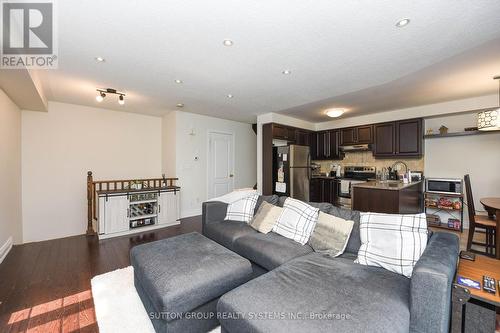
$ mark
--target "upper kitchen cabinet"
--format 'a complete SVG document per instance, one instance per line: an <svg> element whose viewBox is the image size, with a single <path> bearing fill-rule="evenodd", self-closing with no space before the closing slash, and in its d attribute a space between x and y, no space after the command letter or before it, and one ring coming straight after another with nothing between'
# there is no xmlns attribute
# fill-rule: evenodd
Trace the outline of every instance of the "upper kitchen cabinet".
<svg viewBox="0 0 500 333"><path fill-rule="evenodd" d="M285 126L276 124L272 124L272 135L274 139L278 139L290 141L295 141L296 137L295 129L290 127Z"/></svg>
<svg viewBox="0 0 500 333"><path fill-rule="evenodd" d="M410 119L412 120L407 120L378 124L374 125L375 138L375 142L373 150L373 156L381 158L388 157L421 157L423 154L423 144L422 119Z"/></svg>
<svg viewBox="0 0 500 333"><path fill-rule="evenodd" d="M373 143L373 125L364 125L366 126L361 126L342 129L340 131L340 145L350 145L365 144L369 144Z"/></svg>
<svg viewBox="0 0 500 333"><path fill-rule="evenodd" d="M314 160L331 160L342 159L343 157L339 149L339 132L331 130L332 131L322 131L311 134L311 158Z"/></svg>
<svg viewBox="0 0 500 333"><path fill-rule="evenodd" d="M309 146L311 142L310 141L310 136L311 136L309 131L299 129L295 129L295 144Z"/></svg>
<svg viewBox="0 0 500 333"><path fill-rule="evenodd" d="M396 137L395 139L396 131L396 123L394 122L379 124L374 125L374 139L375 143L373 147L373 155L377 157L391 157L395 155L396 149Z"/></svg>
<svg viewBox="0 0 500 333"><path fill-rule="evenodd" d="M396 153L400 156L423 156L423 132L422 119L413 119L409 120L400 121L396 122L396 134L397 138L396 143Z"/></svg>

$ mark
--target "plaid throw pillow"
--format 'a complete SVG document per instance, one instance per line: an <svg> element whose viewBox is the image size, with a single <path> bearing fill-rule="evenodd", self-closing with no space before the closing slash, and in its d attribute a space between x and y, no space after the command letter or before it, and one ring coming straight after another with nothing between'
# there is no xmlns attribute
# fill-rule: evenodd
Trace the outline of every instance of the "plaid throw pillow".
<svg viewBox="0 0 500 333"><path fill-rule="evenodd" d="M359 250L357 259L354 262L364 265L381 267L393 272L403 275L409 278L411 277L413 268L425 249L427 242L427 222L425 213L413 215L401 215L370 213L361 213L360 222L360 236L362 244Z"/></svg>
<svg viewBox="0 0 500 333"><path fill-rule="evenodd" d="M301 201L291 198L287 198L284 203L283 210L278 219L277 222L273 228L273 232L298 242L303 245L307 243L313 231L318 219L319 209L313 207Z"/></svg>
<svg viewBox="0 0 500 333"><path fill-rule="evenodd" d="M248 196L238 200L228 205L225 220L241 221L247 223L253 218L254 212L255 207L257 202L258 197L257 193L252 195Z"/></svg>

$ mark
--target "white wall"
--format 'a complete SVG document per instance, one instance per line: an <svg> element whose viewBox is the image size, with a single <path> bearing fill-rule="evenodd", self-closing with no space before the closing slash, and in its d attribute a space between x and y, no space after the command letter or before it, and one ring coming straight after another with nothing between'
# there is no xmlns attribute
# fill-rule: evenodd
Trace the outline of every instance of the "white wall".
<svg viewBox="0 0 500 333"><path fill-rule="evenodd" d="M24 242L37 241L85 233L87 224L86 175L88 170L93 171L95 180L159 177L162 169L161 148L161 118L61 103L49 102L49 113L22 111L22 161L23 237Z"/></svg>
<svg viewBox="0 0 500 333"><path fill-rule="evenodd" d="M472 187L476 210L484 210L479 201L481 197L496 197L500 196L500 150L500 133L470 136L429 139L425 140L425 173L427 177L445 177L462 178L466 174L470 174ZM426 129L431 128L436 132L441 125L448 127L450 132L463 131L465 127L476 126L477 114L473 113L435 118L426 119ZM468 227L468 215L465 211L464 227Z"/></svg>
<svg viewBox="0 0 500 333"><path fill-rule="evenodd" d="M256 180L256 136L252 129L250 124L210 117L179 111L175 111L176 115L176 170L181 188L181 218L201 214L201 203L207 199L207 171L208 131L213 130L233 133L235 141L235 157L234 182L235 188L254 187Z"/></svg>
<svg viewBox="0 0 500 333"><path fill-rule="evenodd" d="M22 243L22 238L21 179L21 111L4 92L1 88L0 91L0 251L6 242ZM2 258L0 252L0 263Z"/></svg>
<svg viewBox="0 0 500 333"><path fill-rule="evenodd" d="M166 175L167 178L173 178L177 177L176 170L176 116L177 112L170 112L162 118L162 153L161 151L162 159L162 173Z"/></svg>

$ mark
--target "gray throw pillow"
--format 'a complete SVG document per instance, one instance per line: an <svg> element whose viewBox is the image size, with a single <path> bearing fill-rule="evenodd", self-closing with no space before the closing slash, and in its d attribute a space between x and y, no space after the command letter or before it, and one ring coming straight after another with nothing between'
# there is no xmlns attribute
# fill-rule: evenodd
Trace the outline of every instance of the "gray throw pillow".
<svg viewBox="0 0 500 333"><path fill-rule="evenodd" d="M309 245L313 248L315 252L326 254L332 257L337 257L343 253L347 245L354 223L352 220L347 220L331 215L320 212L318 217L318 221L309 241Z"/></svg>

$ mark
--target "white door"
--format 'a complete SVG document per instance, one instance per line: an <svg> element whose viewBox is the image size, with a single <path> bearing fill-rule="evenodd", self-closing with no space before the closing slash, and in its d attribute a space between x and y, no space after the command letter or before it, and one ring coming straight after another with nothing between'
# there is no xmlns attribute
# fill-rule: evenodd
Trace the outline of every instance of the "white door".
<svg viewBox="0 0 500 333"><path fill-rule="evenodd" d="M129 202L126 196L117 196L115 197L108 197L106 201L104 198L105 208L105 233L107 234L119 232L128 231L129 227L128 214Z"/></svg>
<svg viewBox="0 0 500 333"><path fill-rule="evenodd" d="M234 190L234 162L233 139L233 134L216 132L209 132L208 171L208 199L221 196Z"/></svg>
<svg viewBox="0 0 500 333"><path fill-rule="evenodd" d="M162 192L159 197L159 204L158 211L159 209L158 218L158 224L176 224L179 217L179 202L180 192L175 192Z"/></svg>

